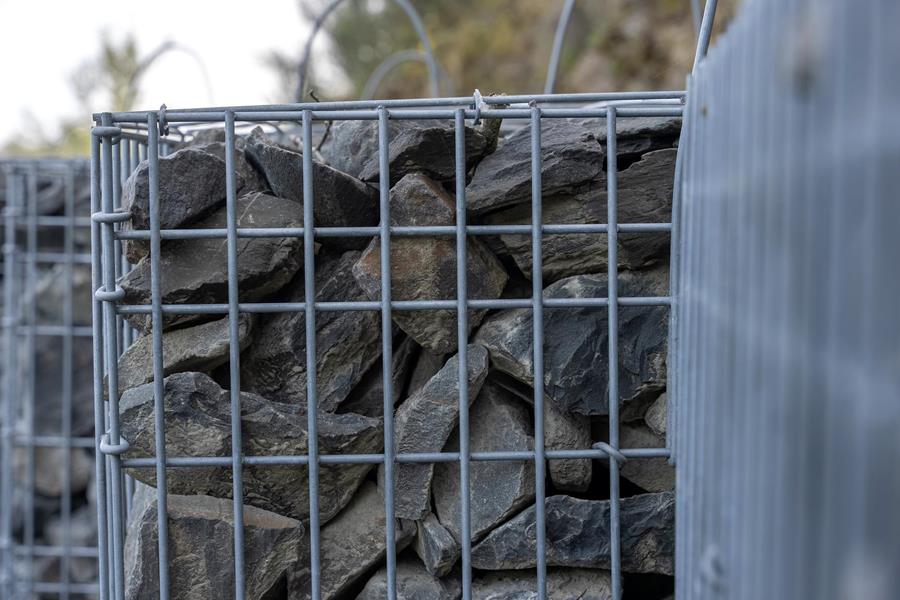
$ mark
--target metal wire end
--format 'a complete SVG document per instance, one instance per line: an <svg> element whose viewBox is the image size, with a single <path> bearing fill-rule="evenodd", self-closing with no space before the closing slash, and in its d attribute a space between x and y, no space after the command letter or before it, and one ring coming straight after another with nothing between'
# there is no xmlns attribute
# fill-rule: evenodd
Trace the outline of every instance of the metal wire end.
<svg viewBox="0 0 900 600"><path fill-rule="evenodd" d="M115 289L111 291L104 288L97 289L94 294L96 299L102 302L118 302L125 298L125 290L117 285Z"/></svg>
<svg viewBox="0 0 900 600"><path fill-rule="evenodd" d="M169 126L166 115L167 107L164 102L160 107L158 115L158 128L160 137L168 136L169 132Z"/></svg>
<svg viewBox="0 0 900 600"><path fill-rule="evenodd" d="M481 118L481 110L486 104L480 91L480 90L476 88L473 94L473 108L475 112L474 120L472 125L476 125L480 124Z"/></svg>
<svg viewBox="0 0 900 600"><path fill-rule="evenodd" d="M96 212L91 215L91 219L95 222L100 223L118 223L130 220L131 217L130 212L123 211L122 209L117 209L115 212L107 213L100 211Z"/></svg>

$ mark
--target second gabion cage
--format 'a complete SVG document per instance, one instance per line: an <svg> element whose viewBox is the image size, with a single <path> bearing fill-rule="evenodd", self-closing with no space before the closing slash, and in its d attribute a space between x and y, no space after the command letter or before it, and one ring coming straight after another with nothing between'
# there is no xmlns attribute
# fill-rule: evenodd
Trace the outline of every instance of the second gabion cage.
<svg viewBox="0 0 900 600"><path fill-rule="evenodd" d="M682 92L476 97L101 114L93 130L93 254L96 376L106 429L99 449L110 476L99 481L103 598L488 598L500 593L535 593L539 598L621 598L623 588L653 599L671 594L674 538L674 477L665 442L666 331L669 317L668 266L671 201ZM138 127L147 130L147 158L122 185L121 136ZM170 124L216 124L164 158L159 149ZM259 130L239 135L234 128L263 123L299 128L297 144L278 145ZM139 334L125 352L119 333L124 322ZM123 471L138 480L128 502Z"/></svg>

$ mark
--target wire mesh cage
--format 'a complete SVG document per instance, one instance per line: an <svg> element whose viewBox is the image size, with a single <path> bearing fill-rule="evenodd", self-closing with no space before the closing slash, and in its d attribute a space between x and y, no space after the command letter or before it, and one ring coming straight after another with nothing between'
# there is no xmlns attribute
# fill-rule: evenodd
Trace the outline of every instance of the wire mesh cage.
<svg viewBox="0 0 900 600"><path fill-rule="evenodd" d="M94 421L91 352L91 284L89 266L89 163L85 160L8 160L0 163L3 182L4 218L2 411L2 451L0 465L0 541L2 545L0 592L4 598L54 598L93 597L98 593L97 574L96 519L94 505Z"/></svg>

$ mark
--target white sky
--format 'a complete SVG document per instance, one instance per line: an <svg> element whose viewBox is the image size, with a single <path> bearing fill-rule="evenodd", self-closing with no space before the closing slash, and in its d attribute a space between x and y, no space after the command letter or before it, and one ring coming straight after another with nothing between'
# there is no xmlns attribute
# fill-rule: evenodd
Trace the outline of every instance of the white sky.
<svg viewBox="0 0 900 600"><path fill-rule="evenodd" d="M268 50L277 49L298 56L310 27L302 18L294 0L0 0L0 123L0 146L25 130L22 116L28 111L38 117L45 132L53 133L60 118L77 116L79 108L69 80L79 65L98 54L102 32L108 32L113 40L121 40L127 33L134 32L140 52L145 55L169 39L189 47L201 57L212 81L212 99L208 94L196 62L185 53L172 52L153 64L142 82L143 93L136 108L151 109L165 103L170 107L265 103L277 100L278 80L274 72L261 61ZM100 111L110 107L94 106L91 111Z"/></svg>

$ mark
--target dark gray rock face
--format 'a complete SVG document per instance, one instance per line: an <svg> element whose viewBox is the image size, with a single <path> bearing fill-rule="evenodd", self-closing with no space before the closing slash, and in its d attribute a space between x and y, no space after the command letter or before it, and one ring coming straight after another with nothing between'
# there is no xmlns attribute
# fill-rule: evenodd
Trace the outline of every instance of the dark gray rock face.
<svg viewBox="0 0 900 600"><path fill-rule="evenodd" d="M619 223L661 223L670 221L676 149L663 149L644 154L641 159L618 173L617 219ZM543 275L546 283L577 274L606 272L607 264L607 234L546 234L542 240ZM607 196L605 176L582 189L565 190L543 195L543 222L555 224L599 224L607 222ZM669 233L636 233L620 232L618 236L618 258L620 267L632 269L667 263L670 241ZM523 273L531 279L532 273L531 238L526 235L501 235L500 239ZM531 224L531 202L516 204L487 216L484 222L494 225Z"/></svg>
<svg viewBox="0 0 900 600"><path fill-rule="evenodd" d="M620 468L620 475L648 492L656 492L673 490L675 486L675 470L665 458L643 458L626 461ZM645 425L637 422L620 425L620 448L665 448L665 438L658 435Z"/></svg>
<svg viewBox="0 0 900 600"><path fill-rule="evenodd" d="M227 456L231 453L230 395L206 375L198 373L178 373L164 379L167 452L172 456ZM307 419L304 407L273 402L245 391L241 394L242 414L243 451L246 456L271 455L303 455L308 450ZM306 466L244 466L243 473L245 502L263 509L302 519L309 515L309 486ZM323 454L379 453L383 446L381 421L356 415L320 413L318 417L319 452ZM122 435L131 445L125 456L129 458L154 456L153 385L146 384L124 392L120 402ZM319 475L319 505L322 522L327 522L349 501L371 467L364 465L321 465ZM168 479L168 491L178 494L204 494L222 498L229 498L232 492L231 467L201 468L170 469ZM146 483L155 486L155 471L151 469L133 469L132 476Z"/></svg>
<svg viewBox="0 0 900 600"><path fill-rule="evenodd" d="M610 568L609 501L580 500L566 496L553 496L546 499L547 561L548 566L599 568ZM675 515L675 497L672 491L624 498L621 502L621 545L622 570L628 573L656 573L670 575L674 573ZM533 505L495 530L473 549L472 566L477 569L496 570L534 568L536 559L535 509Z"/></svg>
<svg viewBox="0 0 900 600"><path fill-rule="evenodd" d="M409 600L458 600L461 594L459 583L454 580L441 580L429 573L415 560L398 560L396 574L396 593L398 599ZM381 600L387 597L387 568L382 568L372 576L356 600Z"/></svg>
<svg viewBox="0 0 900 600"><path fill-rule="evenodd" d="M591 448L590 419L585 416L561 410L555 401L547 400L544 404L545 443L548 449L559 450L582 450ZM547 470L555 488L559 490L581 492L589 488L592 477L592 465L590 459L565 459L561 460L549 460Z"/></svg>
<svg viewBox="0 0 900 600"><path fill-rule="evenodd" d="M545 394L563 410L585 415L607 415L608 349L607 312L603 309L589 308L544 308ZM668 311L666 307L636 307L620 306L619 311L619 395L626 406L649 402L665 387ZM487 318L475 338L475 342L483 345L489 350L494 367L529 385L533 385L533 350L532 315L530 309L513 309L499 312ZM668 294L668 269L660 268L649 272L620 272L618 282L619 296L664 296ZM607 294L605 275L586 275L563 279L545 288L544 296L548 298L605 298Z"/></svg>
<svg viewBox="0 0 900 600"><path fill-rule="evenodd" d="M241 138L237 138L235 144L234 163L236 175L236 192L240 195L256 191L269 193L270 190L264 176L250 164L244 151L245 141ZM199 149L220 158L224 163L226 159L226 146L223 140L212 140L207 143L194 145Z"/></svg>
<svg viewBox="0 0 900 600"><path fill-rule="evenodd" d="M347 590L368 573L385 558L386 552L384 500L373 483L365 482L345 509L333 520L322 528L320 536L321 560L321 600L329 600L343 597ZM308 571L302 571L289 579L289 597L298 600L310 598ZM414 524L406 520L396 519L396 552L401 552L410 542L415 532Z"/></svg>
<svg viewBox="0 0 900 600"><path fill-rule="evenodd" d="M408 395L414 394L443 367L447 359L446 355L436 354L428 350L423 348L418 355L415 365L411 371L408 383Z"/></svg>
<svg viewBox="0 0 900 600"><path fill-rule="evenodd" d="M542 119L541 126L542 190L545 202L549 198L569 195L591 187L605 190L606 140L606 119ZM526 126L501 141L496 151L480 163L467 189L467 205L471 214L481 215L520 203L531 203L531 127ZM674 146L680 131L680 119L664 118L631 118L617 121L618 159L633 158L647 152Z"/></svg>
<svg viewBox="0 0 900 600"><path fill-rule="evenodd" d="M340 405L339 412L349 412L376 418L382 418L384 413L384 392L382 366L381 361L376 361L363 376L360 382L351 392L348 398ZM394 406L399 402L405 385L419 349L418 345L410 338L404 336L401 341L394 340L392 359L392 393Z"/></svg>
<svg viewBox="0 0 900 600"><path fill-rule="evenodd" d="M392 185L409 173L422 173L435 180L444 181L453 180L455 172L455 134L453 124L431 120L421 121L389 121L389 166ZM330 142L322 149L325 160L331 165L364 181L378 182L379 176L377 121L344 121L333 126ZM465 138L467 170L478 163L496 144L496 131L467 126Z"/></svg>
<svg viewBox="0 0 900 600"><path fill-rule="evenodd" d="M230 340L229 329L229 319L227 318L164 333L162 337L163 347L163 367L164 377L178 372L193 371L209 371L228 361ZM153 378L152 336L148 334L140 337L120 356L118 364L119 388L120 393L131 388L150 382ZM249 341L252 323L252 314L241 314L239 318L238 333L239 348L244 349Z"/></svg>
<svg viewBox="0 0 900 600"><path fill-rule="evenodd" d="M380 316L377 311L316 311L317 358L317 395L319 410L333 413L381 355ZM257 326L250 346L241 362L242 384L244 388L276 401L305 406L307 401L305 315L302 311L264 315ZM316 302L366 300L365 295L352 276L351 269L360 253L351 251L339 256L323 256L316 266ZM286 301L302 302L304 298L303 277L296 277L283 292Z"/></svg>
<svg viewBox="0 0 900 600"><path fill-rule="evenodd" d="M223 238L211 239L170 241L162 246L160 258L162 302L176 304L211 303L227 302L227 241ZM238 238L237 245L240 299L243 303L258 300L283 287L302 266L302 239L294 237L282 238ZM302 206L294 202L259 193L251 193L236 200L237 227L302 227ZM119 281L125 292L124 304L150 304L150 264L149 257L142 260ZM193 226L201 229L226 227L226 210L222 208ZM203 316L167 315L163 318L165 328L203 320ZM129 322L141 331L148 330L150 321L149 315L140 314L129 316Z"/></svg>
<svg viewBox="0 0 900 600"><path fill-rule="evenodd" d="M379 208L377 191L357 179L327 165L313 161L314 199L314 218L316 227L332 227L341 226L352 227L373 226L378 224ZM277 144L268 139L260 128L256 128L246 139L245 151L250 162L264 174L266 180L274 195L295 201L300 204L303 200L302 154ZM368 241L363 237L347 237L343 238L323 238L323 243L341 249L361 249Z"/></svg>
<svg viewBox="0 0 900 600"><path fill-rule="evenodd" d="M396 237L391 240L391 292L393 300L448 300L456 298L456 245L453 236L416 237ZM455 203L438 184L421 175L406 175L391 191L391 225L398 226L454 225L455 221ZM438 354L454 352L457 347L457 310L396 311L391 314L397 325L424 347ZM508 279L502 265L480 241L470 238L467 242L467 272L470 298L490 299L499 298ZM353 269L354 276L372 300L381 297L381 258L380 241L376 238L368 246ZM469 311L470 331L481 322L486 311Z"/></svg>
<svg viewBox="0 0 900 600"><path fill-rule="evenodd" d="M547 570L546 586L547 597L555 599L590 600L612 600L610 575L607 571L596 569L573 569L551 568ZM499 571L486 573L473 579L472 600L537 600L537 579L534 571Z"/></svg>
<svg viewBox="0 0 900 600"><path fill-rule="evenodd" d="M196 221L222 203L226 197L226 181L224 160L199 148L188 147L158 159L159 204L160 208L160 228L165 229L178 228ZM124 210L130 212L131 220L124 223L123 230L145 230L150 228L149 193L149 162L145 160L140 163L123 188L122 205ZM134 240L123 243L124 252L130 262L135 263L148 254L149 242L142 240ZM236 177L238 187L243 186L243 178Z"/></svg>
<svg viewBox="0 0 900 600"><path fill-rule="evenodd" d="M394 419L395 452L400 453L419 453L440 451L457 422L459 413L459 355L450 359L444 367L415 394L411 396L397 409ZM395 467L395 509L397 517L415 520L422 519L430 512L430 496L434 464L398 463ZM488 370L488 355L486 349L471 344L468 348L468 400L470 404L480 391ZM383 465L379 469L379 484L382 490L385 484Z"/></svg>
<svg viewBox="0 0 900 600"><path fill-rule="evenodd" d="M207 496L186 496L169 494L168 502L170 597L174 600L216 600L234 596L233 549L233 510L231 501ZM246 599L263 600L266 594L301 557L300 551L305 529L299 521L250 506L244 506ZM135 494L125 547L126 599L131 600L151 600L159 597L157 508L155 490L139 484ZM197 552L200 543L204 551Z"/></svg>
<svg viewBox="0 0 900 600"><path fill-rule="evenodd" d="M476 541L534 499L534 465L532 461L477 461L470 464L471 514L470 518L472 539ZM528 406L489 379L470 409L470 451L475 452L502 451L528 451L534 449L533 432ZM433 493L437 518L457 539L461 541L460 508L460 485L459 466L454 463L440 463L435 466ZM451 435L444 451L458 451L458 428Z"/></svg>
<svg viewBox="0 0 900 600"><path fill-rule="evenodd" d="M434 514L430 513L423 519L416 522L417 532L412 548L422 561L428 573L436 577L442 577L449 573L460 554L461 548L452 535L438 520Z"/></svg>

